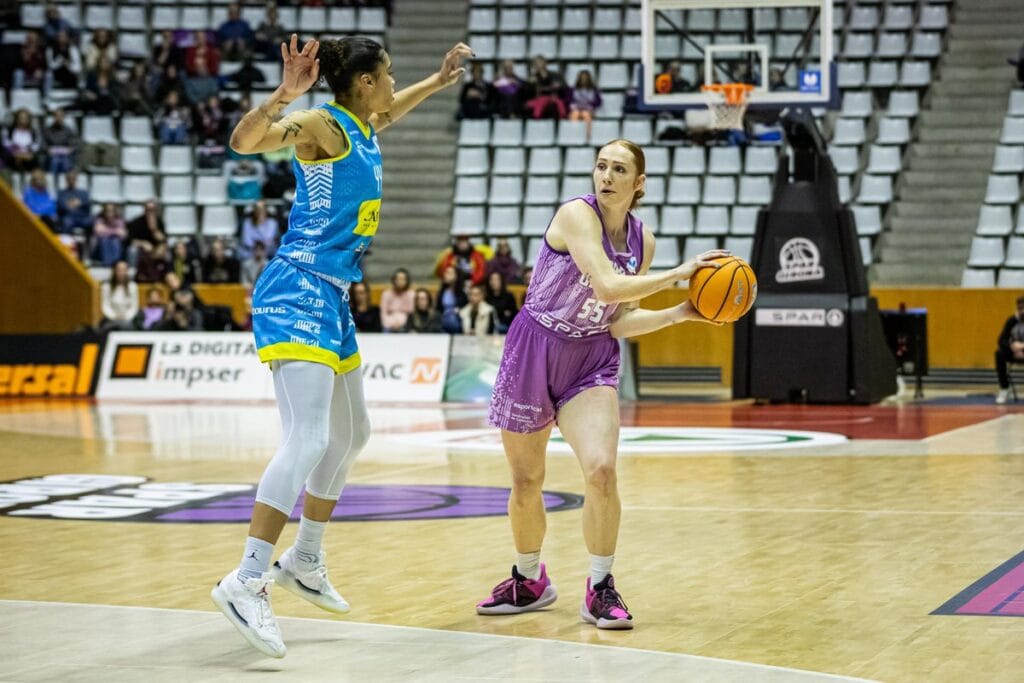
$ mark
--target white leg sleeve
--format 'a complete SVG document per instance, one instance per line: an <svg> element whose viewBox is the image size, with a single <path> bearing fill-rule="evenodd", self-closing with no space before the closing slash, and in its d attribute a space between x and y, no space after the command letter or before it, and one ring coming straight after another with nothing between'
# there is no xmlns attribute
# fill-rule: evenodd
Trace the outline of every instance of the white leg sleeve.
<svg viewBox="0 0 1024 683"><path fill-rule="evenodd" d="M334 380L333 369L323 364L304 361L276 361L272 364L276 397L281 415L283 434L279 449L268 465L257 488L256 501L270 506L287 515L291 514L306 479L323 457L328 445L330 434L330 414Z"/></svg>
<svg viewBox="0 0 1024 683"><path fill-rule="evenodd" d="M363 392L362 371L358 369L339 376L334 379L334 391L331 403L330 420L330 437L326 454L310 475L306 483L306 491L315 497L328 500L337 500L345 484L348 473L355 459L368 441L370 433L370 423Z"/></svg>

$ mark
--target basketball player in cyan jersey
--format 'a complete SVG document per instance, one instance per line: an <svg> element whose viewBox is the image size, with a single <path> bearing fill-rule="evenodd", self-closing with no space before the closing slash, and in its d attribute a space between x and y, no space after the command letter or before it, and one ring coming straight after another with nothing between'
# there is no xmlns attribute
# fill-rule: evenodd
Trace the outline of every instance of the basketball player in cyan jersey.
<svg viewBox="0 0 1024 683"><path fill-rule="evenodd" d="M490 407L489 424L500 428L513 482L508 508L517 556L511 577L494 587L491 597L477 605L478 614L511 614L540 609L556 601L557 593L539 557L547 525L542 495L547 441L555 421L579 460L585 480L583 535L592 560L581 610L582 619L603 629L632 629L633 620L617 590L611 573L621 513L616 480L619 410L617 392L619 361L618 338L641 335L684 321L706 321L687 301L667 310L638 309L637 300L689 278L701 267L718 267L711 260L729 252L713 250L670 270L649 275L656 240L630 211L643 195L645 164L644 152L631 141L614 140L599 150L593 174L594 194L576 198L560 206L546 232L522 310L510 327Z"/></svg>
<svg viewBox="0 0 1024 683"><path fill-rule="evenodd" d="M284 65L281 85L263 104L246 114L231 134L232 149L251 155L295 145L294 169L297 185L288 228L275 257L257 281L253 294L253 327L260 359L271 366L283 428L283 441L261 478L241 565L222 579L212 591L212 599L252 646L268 656L283 657L286 649L270 605L269 592L274 581L325 610L342 614L350 608L329 581L320 542L354 459L370 435L354 326L348 306L348 284L362 280L360 260L378 228L382 188L382 167L376 132L398 120L430 95L459 81L465 69L459 65L472 51L460 43L447 53L438 73L395 94L389 55L377 42L360 37L307 42L300 52L295 34L281 49ZM273 548L304 486L306 493L296 541L270 568ZM331 102L279 118L283 109L315 84L322 75L335 97Z"/></svg>

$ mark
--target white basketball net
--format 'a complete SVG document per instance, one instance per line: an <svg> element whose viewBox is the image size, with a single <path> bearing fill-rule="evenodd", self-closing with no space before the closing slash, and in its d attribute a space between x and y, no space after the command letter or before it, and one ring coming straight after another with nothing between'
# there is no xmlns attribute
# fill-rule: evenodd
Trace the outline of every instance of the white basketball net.
<svg viewBox="0 0 1024 683"><path fill-rule="evenodd" d="M724 93L710 91L705 93L706 102L711 114L710 127L717 130L743 129L743 117L747 108L747 101L745 97L739 104L727 104Z"/></svg>

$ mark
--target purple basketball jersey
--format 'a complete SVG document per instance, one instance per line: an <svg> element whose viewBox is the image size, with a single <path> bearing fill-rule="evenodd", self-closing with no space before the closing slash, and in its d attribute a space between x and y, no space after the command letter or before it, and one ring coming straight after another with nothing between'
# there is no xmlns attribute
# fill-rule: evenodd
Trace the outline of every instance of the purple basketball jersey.
<svg viewBox="0 0 1024 683"><path fill-rule="evenodd" d="M532 278L522 310L528 313L532 319L564 338L579 338L606 333L619 304L602 303L594 293L588 276L582 274L569 253L555 250L549 245L545 236L536 261ZM569 201L583 200L597 213L602 225L602 242L604 250L617 273L634 275L639 271L643 258L643 237L642 222L631 213L627 214L626 252L616 252L605 231L604 221L595 195L589 194Z"/></svg>

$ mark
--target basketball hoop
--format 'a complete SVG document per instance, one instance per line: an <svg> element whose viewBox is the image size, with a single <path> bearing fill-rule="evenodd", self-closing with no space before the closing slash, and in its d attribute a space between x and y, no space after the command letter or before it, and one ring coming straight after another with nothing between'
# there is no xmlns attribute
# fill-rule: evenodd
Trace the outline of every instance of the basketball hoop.
<svg viewBox="0 0 1024 683"><path fill-rule="evenodd" d="M701 89L705 94L706 103L711 113L711 128L719 130L738 129L743 129L743 117L747 107L747 95L754 90L754 86L746 83L716 83L702 85Z"/></svg>

